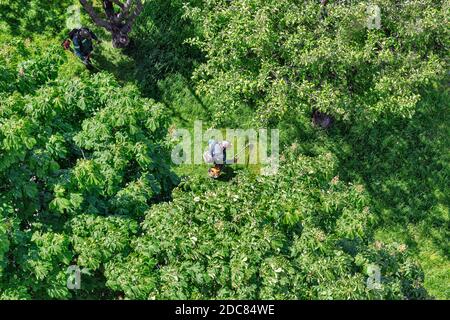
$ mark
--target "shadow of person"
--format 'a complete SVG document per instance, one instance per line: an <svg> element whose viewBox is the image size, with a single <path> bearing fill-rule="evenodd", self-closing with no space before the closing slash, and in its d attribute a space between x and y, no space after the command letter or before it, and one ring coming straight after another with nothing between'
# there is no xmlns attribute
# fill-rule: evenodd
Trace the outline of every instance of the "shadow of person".
<svg viewBox="0 0 450 320"><path fill-rule="evenodd" d="M224 166L224 167L221 174L217 180L220 181L224 182L228 182L234 179L241 170L242 172L242 169L237 168L233 168L230 166Z"/></svg>

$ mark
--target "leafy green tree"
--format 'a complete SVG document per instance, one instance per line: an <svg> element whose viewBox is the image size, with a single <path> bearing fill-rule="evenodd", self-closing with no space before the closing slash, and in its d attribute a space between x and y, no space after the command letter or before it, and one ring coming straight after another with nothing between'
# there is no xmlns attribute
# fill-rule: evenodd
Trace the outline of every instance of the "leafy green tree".
<svg viewBox="0 0 450 320"><path fill-rule="evenodd" d="M423 274L401 246L388 246L370 241L374 213L370 210L368 197L362 186L343 183L336 175L336 159L331 153L316 157L305 157L295 150L287 153L280 172L276 177L259 177L240 173L233 183L220 185L206 178L185 180L173 193L173 202L156 205L149 210L142 225L143 234L131 243L133 250L128 256L118 255L106 264L105 271L108 286L122 292L130 299L333 299L382 298L397 299L426 297L422 288ZM381 267L382 280L380 289L370 290L366 287L367 269L371 263Z"/></svg>
<svg viewBox="0 0 450 320"><path fill-rule="evenodd" d="M48 33L50 34L61 30L61 27L64 23L65 18L64 14L69 6L73 4L74 0L60 0L56 2L53 2L45 0L16 0L12 1L8 0L0 0L0 29L5 28L7 32L17 36L25 37L37 34Z"/></svg>
<svg viewBox="0 0 450 320"><path fill-rule="evenodd" d="M9 44L18 43L17 49L8 48L12 56L2 56L2 65L10 73L0 84L3 98L0 103L0 217L1 221L0 234L0 288L4 298L69 298L73 295L66 286L66 270L69 265L78 263L82 267L87 267L97 281L95 288L102 287L101 273L95 273L100 265L119 252L126 252L128 237L136 232L136 220L150 207L151 203L167 197L177 179L168 166L166 135L167 119L161 106L153 101L141 98L137 89L132 86L121 87L110 74L101 73L91 76L84 72L78 77L65 77L64 52L53 45L45 49L29 50L29 46L17 39L11 39ZM92 236L92 245L81 243L79 239L87 235Z"/></svg>
<svg viewBox="0 0 450 320"><path fill-rule="evenodd" d="M318 1L264 0L233 1L212 0L188 7L187 14L197 26L197 36L192 38L190 42L201 48L208 60L196 70L195 77L198 91L204 95L214 97L217 123L224 124L225 119L237 119L240 111L248 105L255 111L255 121L264 123L292 119L297 114L319 110L343 120L368 124L389 116L411 117L415 112L417 103L427 88L432 88L445 74L448 43L448 2L428 0L400 2L392 0L377 0L370 3L381 8L381 28L368 28L367 1L329 1L326 15L322 15L323 8Z"/></svg>

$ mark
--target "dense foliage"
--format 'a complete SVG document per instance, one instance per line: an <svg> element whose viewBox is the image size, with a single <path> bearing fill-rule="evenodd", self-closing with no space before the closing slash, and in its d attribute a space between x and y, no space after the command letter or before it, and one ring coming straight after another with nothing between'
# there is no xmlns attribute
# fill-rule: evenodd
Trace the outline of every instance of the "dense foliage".
<svg viewBox="0 0 450 320"><path fill-rule="evenodd" d="M335 174L336 160L331 153L313 158L299 155L294 144L284 160L280 173L275 177L257 177L247 174L241 174L231 183L218 188L213 181L204 178L183 182L175 192L173 202L154 206L148 212L142 226L144 234L132 243L133 251L128 257L118 257L106 266L108 284L132 298L181 299L313 299L386 298L419 298L425 296L421 286L422 273L413 262L408 259L403 246L389 247L368 242L373 220L373 213L368 206L369 202L363 186L343 183ZM367 268L372 263L382 265L383 285L382 290L368 290L366 286Z"/></svg>
<svg viewBox="0 0 450 320"><path fill-rule="evenodd" d="M56 77L58 66L64 59L58 46L53 46L36 56L24 46L22 60L19 65L3 60L7 72L19 68L19 75L2 82L3 92L16 91L4 97L0 103L0 149L1 213L5 239L2 243L2 287L11 289L6 294L19 295L24 290L32 296L61 298L70 296L64 280L67 266L75 259L89 267L98 265L115 252L127 249L120 242L127 239L128 232L136 229L136 221L153 201L167 196L177 179L171 172L167 163L165 138L167 121L161 106L153 101L140 98L137 90L131 86L120 87L111 75L100 73L94 76L84 74L79 78L64 79ZM105 233L107 251L85 259L82 252L91 253L93 248L79 244L79 237L90 222L94 231L99 228ZM114 238L116 228L118 239Z"/></svg>
<svg viewBox="0 0 450 320"><path fill-rule="evenodd" d="M265 0L231 1L204 1L204 6L190 8L187 14L198 26L198 36L191 40L204 51L208 59L195 73L201 93L215 97L217 123L223 123L223 115L232 112L238 115L243 105L250 105L255 111L255 120L271 122L289 118L300 112L310 113L314 108L328 113L339 119L371 123L382 117L399 115L409 117L413 115L422 89L430 86L445 75L444 58L447 54L448 36L448 2L431 0L398 2L394 0L371 1L371 5L380 5L382 18L381 29L369 29L367 23L367 1L330 1L325 17L317 1Z"/></svg>
<svg viewBox="0 0 450 320"><path fill-rule="evenodd" d="M0 224L0 299L398 299L449 298L449 185L450 168L449 96L445 84L448 67L448 1L410 1L376 0L382 11L382 29L366 28L366 3L359 1L330 1L325 11L318 1L269 0L148 0L135 24L127 50L114 50L106 40L92 55L97 72L90 72L73 56L59 46L66 33L67 7L79 1L0 1ZM194 120L204 120L208 126L225 125L236 127L275 125L281 130L281 168L276 176L260 176L248 167L230 167L225 178L217 181L206 178L206 167L172 166L170 158L171 130L181 125L190 127ZM324 131L311 125L310 113L316 108L336 118L333 128ZM78 266L81 271L81 290L68 288L68 266ZM381 286L372 289L366 285L373 265L381 269ZM103 39L110 37L94 26L85 13L83 21Z"/></svg>

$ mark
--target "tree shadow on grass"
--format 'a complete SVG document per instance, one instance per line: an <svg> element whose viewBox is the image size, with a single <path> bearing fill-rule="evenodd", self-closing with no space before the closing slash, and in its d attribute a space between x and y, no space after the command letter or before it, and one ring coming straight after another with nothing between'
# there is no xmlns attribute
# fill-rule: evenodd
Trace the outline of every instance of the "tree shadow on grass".
<svg viewBox="0 0 450 320"><path fill-rule="evenodd" d="M450 127L450 115L448 92L434 92L426 95L412 119L395 118L380 122L361 132L355 128L335 137L335 152L340 158L340 177L344 180L363 183L370 195L373 202L373 207L378 216L380 228L399 228L403 231L404 241L414 248L420 238L432 241L434 245L445 257L450 258L449 251L448 210L450 202L450 190L448 181L450 177Z"/></svg>
<svg viewBox="0 0 450 320"><path fill-rule="evenodd" d="M102 70L106 70L112 73L122 82L130 82L136 84L140 89L142 96L164 103L175 124L190 127L195 119L209 120L211 112L208 108L208 102L197 94L190 79L195 66L203 60L202 52L185 42L194 35L194 28L190 21L183 19L183 1L179 0L168 1L164 0L154 0L144 4L144 9L133 27L130 45L122 50L114 49L108 44L104 44L99 52L95 53L94 58Z"/></svg>
<svg viewBox="0 0 450 320"><path fill-rule="evenodd" d="M162 94L158 87L158 82L166 78L171 75L178 74L182 75L186 79L190 79L191 75L196 63L203 59L201 52L197 49L186 43L186 40L194 36L194 30L192 24L183 18L183 1L179 0L168 1L166 0L154 0L144 5L144 9L137 21L135 25L131 36L133 42L131 47L128 48L123 52L134 60L135 64L134 76L143 94L143 95L159 100Z"/></svg>

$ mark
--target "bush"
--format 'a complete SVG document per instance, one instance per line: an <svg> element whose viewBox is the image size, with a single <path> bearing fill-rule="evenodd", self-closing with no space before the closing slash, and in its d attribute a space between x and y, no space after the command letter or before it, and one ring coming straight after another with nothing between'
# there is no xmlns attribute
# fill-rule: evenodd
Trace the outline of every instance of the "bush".
<svg viewBox="0 0 450 320"><path fill-rule="evenodd" d="M106 264L107 283L112 289L125 292L126 298L135 299L344 299L379 298L398 299L424 297L419 269L401 249L372 243L371 233L374 214L368 206L369 200L363 186L345 184L336 177L336 161L331 153L314 158L299 155L296 150L286 154L281 170L276 177L256 177L246 173L239 174L232 183L218 185L216 181L199 178L186 180L175 190L173 202L155 205L149 210L142 225L144 234L132 242L133 252L127 256L119 255ZM380 290L370 290L366 288L367 267L374 263L380 266L383 278Z"/></svg>
<svg viewBox="0 0 450 320"><path fill-rule="evenodd" d="M95 270L106 260L123 245L110 241L115 233L114 228L120 228L121 220L126 225L133 226L153 202L168 197L177 179L168 166L168 146L165 141L167 122L162 106L151 100L141 98L137 89L132 86L121 87L110 74L102 73L90 76L85 73L76 78L67 79L58 77L59 65L65 60L53 47L43 51L35 62L25 63L25 74L17 76L13 82L1 82L5 97L0 103L0 240L0 292L12 287L2 297L68 298L73 295L66 287L66 268L78 258L81 264ZM78 243L79 235L96 234L103 229L102 224L111 229L107 231L104 238L95 238L93 247L99 251L97 255L87 247ZM13 71L15 62L6 61L5 69ZM97 289L102 283L101 273L92 276L97 279ZM118 241L126 240L128 233L122 235L118 233ZM25 56L32 59L38 56L31 52ZM97 256L101 257L100 262L94 262ZM22 51L26 51L26 45L22 44Z"/></svg>

